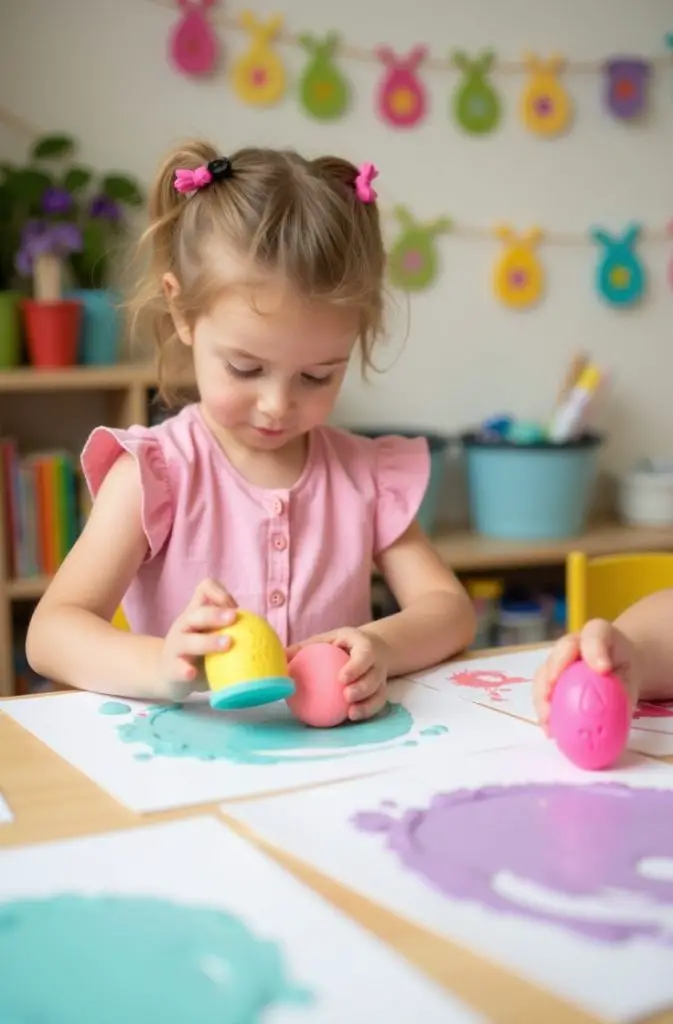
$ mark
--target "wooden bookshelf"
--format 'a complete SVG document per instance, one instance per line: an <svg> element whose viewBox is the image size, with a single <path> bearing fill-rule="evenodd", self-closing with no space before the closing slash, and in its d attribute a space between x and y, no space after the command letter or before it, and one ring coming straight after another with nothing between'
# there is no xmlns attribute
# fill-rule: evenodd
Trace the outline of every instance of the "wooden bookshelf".
<svg viewBox="0 0 673 1024"><path fill-rule="evenodd" d="M78 366L56 370L39 370L23 367L0 372L0 434L14 436L22 448L28 451L41 447L62 446L79 453L90 430L100 423L120 427L148 423L150 395L157 385L156 373L152 365L144 363L121 363L110 367ZM18 606L38 600L49 584L49 577L9 578L5 555L6 524L4 520L4 505L0 502L0 697L15 693L13 654L13 626Z"/></svg>
<svg viewBox="0 0 673 1024"><path fill-rule="evenodd" d="M467 531L446 532L435 537L434 542L444 561L457 572L474 572L562 565L570 552L578 550L590 556L635 552L673 550L673 528L638 528L612 522L600 522L591 525L583 535L568 540L533 542L493 540Z"/></svg>

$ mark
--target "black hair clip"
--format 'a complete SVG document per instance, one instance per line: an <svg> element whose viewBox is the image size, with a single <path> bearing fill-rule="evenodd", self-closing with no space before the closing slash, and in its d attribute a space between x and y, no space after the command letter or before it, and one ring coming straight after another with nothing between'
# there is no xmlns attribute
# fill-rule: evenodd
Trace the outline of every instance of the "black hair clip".
<svg viewBox="0 0 673 1024"><path fill-rule="evenodd" d="M221 181L231 177L233 173L231 161L225 157L220 157L210 161L207 165L208 171L210 172L213 181Z"/></svg>

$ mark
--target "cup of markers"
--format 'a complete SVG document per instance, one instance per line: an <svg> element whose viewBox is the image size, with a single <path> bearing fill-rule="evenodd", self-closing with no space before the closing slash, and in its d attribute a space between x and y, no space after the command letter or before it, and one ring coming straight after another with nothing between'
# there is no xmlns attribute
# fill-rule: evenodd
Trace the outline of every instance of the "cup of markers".
<svg viewBox="0 0 673 1024"><path fill-rule="evenodd" d="M581 534L586 528L596 474L598 453L603 440L602 435L587 428L604 375L598 366L585 360L562 388L547 425L502 413L489 417L475 431L464 434L461 438L466 461L469 502L473 527L477 533L491 538L532 541L569 538Z"/></svg>

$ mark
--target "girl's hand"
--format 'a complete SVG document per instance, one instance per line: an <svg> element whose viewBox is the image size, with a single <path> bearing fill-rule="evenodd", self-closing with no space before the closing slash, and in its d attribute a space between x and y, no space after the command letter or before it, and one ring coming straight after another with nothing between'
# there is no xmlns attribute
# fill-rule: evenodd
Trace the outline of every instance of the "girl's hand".
<svg viewBox="0 0 673 1024"><path fill-rule="evenodd" d="M208 653L225 650L231 645L230 637L214 635L214 631L235 621L237 605L233 597L215 580L206 578L197 586L191 599L185 610L174 622L164 640L158 666L158 694L161 699L181 700L195 690L207 689L202 670L202 658Z"/></svg>
<svg viewBox="0 0 673 1024"><path fill-rule="evenodd" d="M341 671L339 681L344 684L346 700L349 704L349 720L358 721L374 717L384 706L386 701L389 655L387 644L376 636L355 628L343 628L319 635L287 649L288 660L309 643L326 642L336 644L348 653L349 659Z"/></svg>
<svg viewBox="0 0 673 1024"><path fill-rule="evenodd" d="M569 634L561 638L553 647L548 658L536 673L533 684L533 695L539 723L546 731L548 727L551 694L561 672L577 659L582 658L591 669L600 674L612 674L620 678L628 692L634 708L637 702L640 688L640 674L635 646L618 628L608 621L597 619L586 624L580 634Z"/></svg>

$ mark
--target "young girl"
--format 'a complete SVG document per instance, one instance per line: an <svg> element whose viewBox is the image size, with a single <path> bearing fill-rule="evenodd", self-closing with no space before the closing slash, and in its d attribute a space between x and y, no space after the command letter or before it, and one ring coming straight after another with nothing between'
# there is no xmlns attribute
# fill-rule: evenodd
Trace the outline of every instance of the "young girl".
<svg viewBox="0 0 673 1024"><path fill-rule="evenodd" d="M622 680L630 695L634 709L638 700L657 701L673 699L673 590L665 590L653 594L635 603L612 623L604 620L591 620L578 635L570 634L559 640L538 672L534 681L534 698L540 723L546 730L548 726L551 696L558 677L566 667L580 657L597 673L614 673Z"/></svg>
<svg viewBox="0 0 673 1024"><path fill-rule="evenodd" d="M453 574L444 566L415 520L430 474L426 442L391 436L373 440L326 426L356 346L365 367L382 326L384 256L371 163L359 168L333 156L308 161L293 153L249 148L225 158L205 144L188 143L170 155L159 172L150 197L149 270L136 301L136 326L146 326L157 343L163 396L170 398L171 376L182 354L189 353L200 399L157 427L93 430L81 459L94 502L86 527L37 607L28 632L27 652L32 668L50 678L84 689L146 699L179 699L203 685L202 657L228 644L213 631L234 620L237 605L266 617L289 649L317 637L339 644L351 655L342 673L352 720L368 718L384 706L387 678L439 663L472 642L474 623L470 600ZM371 622L370 581L374 561L389 584L402 611L383 620ZM121 601L132 632L116 629L110 622Z"/></svg>

